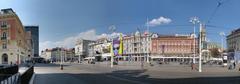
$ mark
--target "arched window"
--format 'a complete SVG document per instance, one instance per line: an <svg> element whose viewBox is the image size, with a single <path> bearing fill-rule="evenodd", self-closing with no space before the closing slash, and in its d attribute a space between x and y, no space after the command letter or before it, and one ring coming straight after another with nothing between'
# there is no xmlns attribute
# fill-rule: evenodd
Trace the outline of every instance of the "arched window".
<svg viewBox="0 0 240 84"><path fill-rule="evenodd" d="M7 54L3 54L2 57L2 64L8 64L8 55Z"/></svg>

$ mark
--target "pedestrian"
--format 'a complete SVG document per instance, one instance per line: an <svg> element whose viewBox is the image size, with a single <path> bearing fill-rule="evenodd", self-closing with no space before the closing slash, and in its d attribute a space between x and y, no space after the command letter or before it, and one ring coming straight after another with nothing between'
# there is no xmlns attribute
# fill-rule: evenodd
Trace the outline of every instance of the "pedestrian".
<svg viewBox="0 0 240 84"><path fill-rule="evenodd" d="M191 67L193 71L194 68L194 63L191 63Z"/></svg>
<svg viewBox="0 0 240 84"><path fill-rule="evenodd" d="M12 64L12 60L10 63L11 67L13 63Z"/></svg>
<svg viewBox="0 0 240 84"><path fill-rule="evenodd" d="M233 69L237 68L236 67L236 63L234 61L233 65Z"/></svg>

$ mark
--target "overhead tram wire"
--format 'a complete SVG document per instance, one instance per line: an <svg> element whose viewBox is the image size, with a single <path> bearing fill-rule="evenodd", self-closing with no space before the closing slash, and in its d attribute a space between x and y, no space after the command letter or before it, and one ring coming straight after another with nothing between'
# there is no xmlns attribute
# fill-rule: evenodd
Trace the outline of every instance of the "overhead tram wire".
<svg viewBox="0 0 240 84"><path fill-rule="evenodd" d="M172 33L176 32L175 33L177 32L175 30L179 31L180 32L187 31L190 29L186 28L183 27L190 27L193 25L185 24L173 24L175 25L171 24L167 24L169 25L161 25L158 27L167 28L180 28L181 27L180 31L179 29L177 29L171 30ZM137 25L141 23L131 22L120 22L122 23L113 24L111 24L116 26L127 25L135 25L136 27L135 28L137 27L141 29L142 29L144 25L141 25L137 26ZM112 25L102 24L104 25L100 25L90 26L90 28L107 28ZM226 28L226 27L211 25L206 25L206 27L210 27L211 29L214 28L214 29L217 28ZM156 29L160 29L158 28L153 28Z"/></svg>
<svg viewBox="0 0 240 84"><path fill-rule="evenodd" d="M210 21L216 13L219 8L222 4L223 3L219 2L221 1L223 0L218 1L218 5L217 6L212 13L207 21L207 24L211 22Z"/></svg>
<svg viewBox="0 0 240 84"><path fill-rule="evenodd" d="M227 27L221 26L209 25L204 25L207 27L213 29L217 29L222 28L223 29L227 29Z"/></svg>
<svg viewBox="0 0 240 84"><path fill-rule="evenodd" d="M231 1L229 0L219 0L217 5L213 12L212 13L207 21L207 24L210 23L210 22L212 19L216 14L219 8L228 1Z"/></svg>

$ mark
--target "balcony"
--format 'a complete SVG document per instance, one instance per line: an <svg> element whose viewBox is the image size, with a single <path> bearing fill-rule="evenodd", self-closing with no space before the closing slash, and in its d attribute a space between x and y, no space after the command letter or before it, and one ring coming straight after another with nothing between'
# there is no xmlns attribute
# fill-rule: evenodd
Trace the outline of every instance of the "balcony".
<svg viewBox="0 0 240 84"><path fill-rule="evenodd" d="M7 29L8 27L8 25L1 25L1 29Z"/></svg>
<svg viewBox="0 0 240 84"><path fill-rule="evenodd" d="M7 40L7 37L1 37L1 40Z"/></svg>

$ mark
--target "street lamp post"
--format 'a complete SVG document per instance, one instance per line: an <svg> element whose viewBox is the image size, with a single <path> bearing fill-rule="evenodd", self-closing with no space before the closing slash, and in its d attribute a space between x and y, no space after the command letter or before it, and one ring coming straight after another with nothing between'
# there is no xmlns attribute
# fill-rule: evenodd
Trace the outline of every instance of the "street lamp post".
<svg viewBox="0 0 240 84"><path fill-rule="evenodd" d="M63 59L62 50L60 50L61 62L61 66L63 62Z"/></svg>
<svg viewBox="0 0 240 84"><path fill-rule="evenodd" d="M113 25L112 24L109 28L109 31L113 33L114 32L116 31L116 27ZM113 68L114 57L115 56L111 55L111 66L110 64L111 68ZM110 37L112 44L112 46L110 47L113 47L113 36L109 35L112 37ZM111 49L112 49L113 48L111 48ZM112 53L111 52L111 54L112 54Z"/></svg>
<svg viewBox="0 0 240 84"><path fill-rule="evenodd" d="M82 59L81 55L83 55L83 48L82 50L83 45L82 47L83 44L81 44L81 52L79 48L78 53L78 63L80 64L81 63L81 59Z"/></svg>
<svg viewBox="0 0 240 84"><path fill-rule="evenodd" d="M60 65L60 69L63 70L63 58L62 54L61 50L62 52L61 48L60 46L60 49L57 49L61 51L59 51L60 53L59 52L61 59Z"/></svg>
<svg viewBox="0 0 240 84"><path fill-rule="evenodd" d="M195 25L200 22L197 17L192 17L191 19L190 17L190 21L193 25L194 29L194 45L193 43L194 47L193 46L194 50L194 54L193 59L193 64L195 64L196 51L195 48L196 50L195 46L196 47L195 34Z"/></svg>
<svg viewBox="0 0 240 84"><path fill-rule="evenodd" d="M150 41L151 43L150 38L151 40L149 33L150 35L149 28L148 17L147 19L147 63L149 63L150 50Z"/></svg>
<svg viewBox="0 0 240 84"><path fill-rule="evenodd" d="M80 55L80 51L78 51L78 63L80 64L81 59Z"/></svg>
<svg viewBox="0 0 240 84"><path fill-rule="evenodd" d="M145 59L144 53L142 57L142 55L141 54L145 52L143 50L143 44L144 44L141 33L139 29L137 29L139 32L139 39L140 43L139 41L140 48L140 57L141 67L143 70L144 66L144 60L145 62L144 57Z"/></svg>
<svg viewBox="0 0 240 84"><path fill-rule="evenodd" d="M202 29L202 25L203 26L200 22L200 27L199 40L199 72L202 72L202 62L201 64L202 60L201 62L202 58L201 60L202 56L202 31L201 33Z"/></svg>

